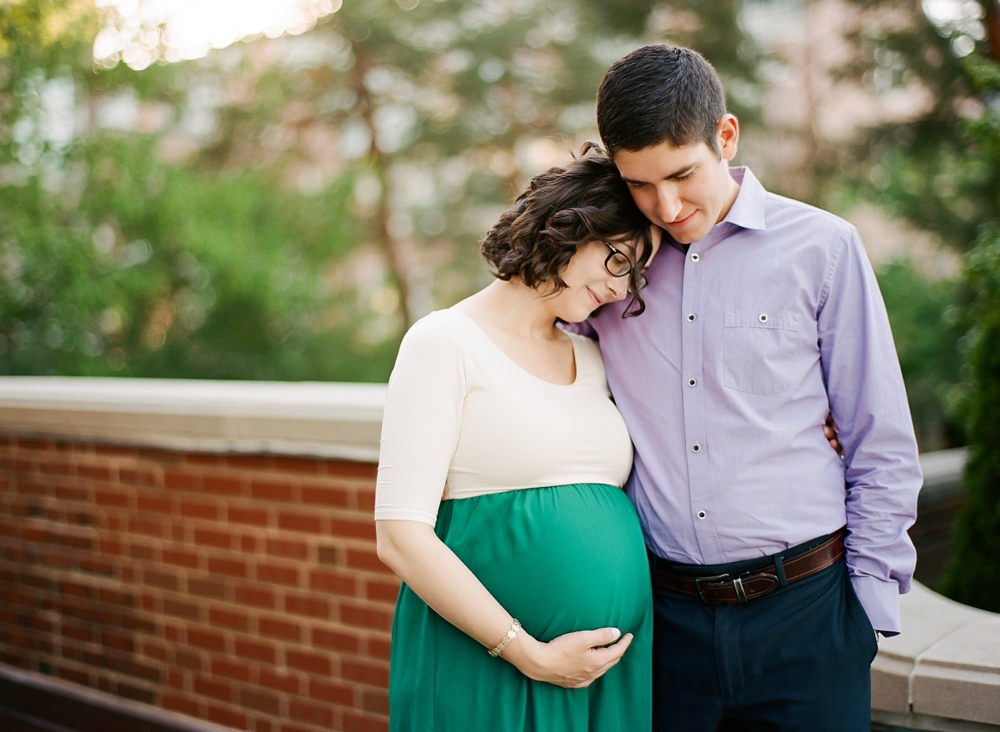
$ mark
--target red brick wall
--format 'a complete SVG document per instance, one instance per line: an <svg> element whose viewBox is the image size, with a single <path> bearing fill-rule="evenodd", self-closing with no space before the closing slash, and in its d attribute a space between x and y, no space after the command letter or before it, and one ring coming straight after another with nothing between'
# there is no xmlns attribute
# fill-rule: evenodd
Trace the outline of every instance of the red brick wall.
<svg viewBox="0 0 1000 732"><path fill-rule="evenodd" d="M348 462L268 456L205 455L81 444L0 439L0 661L233 727L264 732L368 731L386 729L389 634L398 581L376 558L373 517L375 465Z"/></svg>

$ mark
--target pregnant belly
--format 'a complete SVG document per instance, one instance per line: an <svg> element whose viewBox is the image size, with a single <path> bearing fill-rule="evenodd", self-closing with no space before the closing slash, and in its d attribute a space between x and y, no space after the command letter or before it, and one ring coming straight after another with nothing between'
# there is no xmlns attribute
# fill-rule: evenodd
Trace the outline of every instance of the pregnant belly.
<svg viewBox="0 0 1000 732"><path fill-rule="evenodd" d="M632 503L618 487L596 484L577 484L556 487L526 489L442 502L437 525L438 535L466 564L494 596L534 636L543 642L567 632L610 626L636 633L643 625L651 606L649 571L640 527Z"/></svg>

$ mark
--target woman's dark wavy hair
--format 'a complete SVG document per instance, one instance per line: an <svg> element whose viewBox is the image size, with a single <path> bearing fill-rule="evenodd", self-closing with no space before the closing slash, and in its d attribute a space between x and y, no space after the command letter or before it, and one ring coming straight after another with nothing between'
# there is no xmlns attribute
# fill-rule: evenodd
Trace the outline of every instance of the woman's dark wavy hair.
<svg viewBox="0 0 1000 732"><path fill-rule="evenodd" d="M480 250L491 266L494 276L506 282L514 278L535 289L550 283L555 286L552 294L566 287L561 274L580 245L595 241L618 243L643 241L642 252L628 276L631 300L622 317L637 316L646 308L640 293L640 273L652 250L650 224L637 207L617 168L602 148L592 141L582 145L580 154L564 168L554 167L532 179L528 187L485 236Z"/></svg>

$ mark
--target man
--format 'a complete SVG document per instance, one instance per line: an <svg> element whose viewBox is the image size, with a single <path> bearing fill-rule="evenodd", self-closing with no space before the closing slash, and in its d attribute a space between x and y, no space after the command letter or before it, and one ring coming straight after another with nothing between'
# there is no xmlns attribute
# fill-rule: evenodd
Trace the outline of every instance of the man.
<svg viewBox="0 0 1000 732"><path fill-rule="evenodd" d="M766 192L748 168L728 168L737 151L740 123L726 111L722 87L713 68L694 50L647 45L610 68L598 92L598 124L602 138L642 212L667 235L647 274L644 316L622 319L627 302L610 305L589 321L600 339L610 386L635 443L635 465L627 489L639 513L651 559L655 608L654 663L654 730L870 730L870 664L877 650L877 635L899 632L899 594L908 591L916 556L908 535L922 478L904 387L882 299L856 229L830 213ZM843 460L830 448L820 429L829 411L838 425Z"/></svg>

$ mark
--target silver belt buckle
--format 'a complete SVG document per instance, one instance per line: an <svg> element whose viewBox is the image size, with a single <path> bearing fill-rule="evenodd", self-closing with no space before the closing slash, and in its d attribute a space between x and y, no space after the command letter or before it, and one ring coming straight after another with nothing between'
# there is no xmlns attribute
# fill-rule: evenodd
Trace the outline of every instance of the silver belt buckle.
<svg viewBox="0 0 1000 732"><path fill-rule="evenodd" d="M742 575L734 577L728 574L706 577L696 577L695 580L696 589L700 598L704 603L708 604L709 602L703 592L702 583L711 582L718 582L722 583L731 581L735 589L740 604L746 603L748 599L742 583Z"/></svg>
<svg viewBox="0 0 1000 732"><path fill-rule="evenodd" d="M738 576L733 579L733 584L736 590L739 601L742 604L747 602L748 600L742 584L742 576Z"/></svg>
<svg viewBox="0 0 1000 732"><path fill-rule="evenodd" d="M697 592L703 603L709 604L708 598L703 594L702 583L715 582L724 582L730 578L729 574L718 575L705 577L695 577L694 580Z"/></svg>

